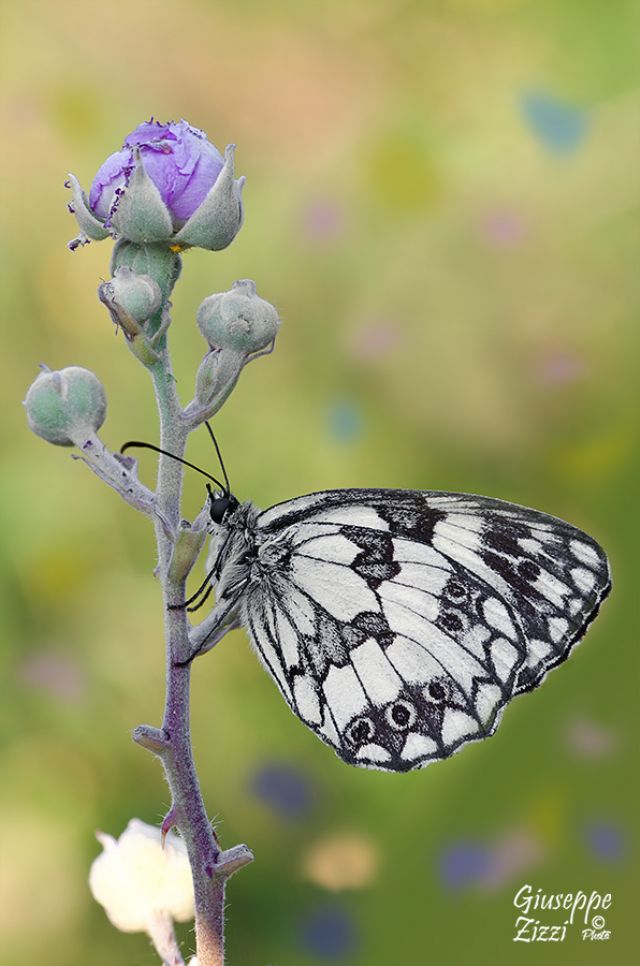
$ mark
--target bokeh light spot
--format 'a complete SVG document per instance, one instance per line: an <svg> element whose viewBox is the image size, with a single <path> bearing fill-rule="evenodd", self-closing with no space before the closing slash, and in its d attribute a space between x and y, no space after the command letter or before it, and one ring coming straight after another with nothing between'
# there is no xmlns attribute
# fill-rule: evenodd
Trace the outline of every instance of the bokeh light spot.
<svg viewBox="0 0 640 966"><path fill-rule="evenodd" d="M442 880L450 889L459 890L476 883L489 873L492 861L491 850L481 843L461 842L450 847L442 854L440 862L440 871Z"/></svg>
<svg viewBox="0 0 640 966"><path fill-rule="evenodd" d="M528 232L528 227L522 215L514 210L504 207L487 211L481 219L480 226L481 232L487 243L493 247L503 249L514 248L526 239Z"/></svg>
<svg viewBox="0 0 640 966"><path fill-rule="evenodd" d="M599 860L603 862L616 862L621 860L626 852L623 831L615 824L604 819L587 824L585 831L585 836L587 845L592 854Z"/></svg>
<svg viewBox="0 0 640 966"><path fill-rule="evenodd" d="M22 662L19 668L19 675L22 681L29 687L37 691L43 692L65 703L76 703L82 699L86 691L86 683L84 675L77 663L70 657L60 653L46 652L31 655Z"/></svg>
<svg viewBox="0 0 640 966"><path fill-rule="evenodd" d="M311 782L302 771L288 764L273 762L260 765L250 777L249 788L253 796L278 816L286 820L294 820L302 818L310 812L315 802L316 794Z"/></svg>
<svg viewBox="0 0 640 966"><path fill-rule="evenodd" d="M330 436L339 442L348 443L357 439L362 434L362 416L359 407L351 400L345 398L336 400L329 405L327 416L328 428Z"/></svg>
<svg viewBox="0 0 640 966"><path fill-rule="evenodd" d="M340 960L354 952L358 944L357 930L352 918L343 906L335 905L318 907L308 913L301 923L300 928L301 945L306 951L319 958L330 960Z"/></svg>
<svg viewBox="0 0 640 966"><path fill-rule="evenodd" d="M362 362L372 362L390 355L398 346L402 340L400 329L393 321L382 318L374 318L363 322L352 330L349 334L349 353L355 359Z"/></svg>
<svg viewBox="0 0 640 966"><path fill-rule="evenodd" d="M302 863L302 874L304 878L330 891L361 888L370 884L376 878L379 862L378 851L374 842L366 836L351 833L325 837L311 846L304 855Z"/></svg>
<svg viewBox="0 0 640 966"><path fill-rule="evenodd" d="M370 151L367 164L368 187L375 200L387 207L402 212L406 211L413 212L427 207L440 197L442 190L441 178L424 144L412 133L406 135L398 134L388 136L380 140Z"/></svg>
<svg viewBox="0 0 640 966"><path fill-rule="evenodd" d="M541 143L550 151L557 154L570 154L577 150L582 144L586 136L588 127L588 116L585 111L562 101L550 94L540 91L525 92L521 98L520 105L523 117L530 129Z"/></svg>
<svg viewBox="0 0 640 966"><path fill-rule="evenodd" d="M322 199L313 202L304 207L301 213L301 225L303 234L307 241L317 244L326 244L336 240L344 234L346 223L345 211L341 205L329 199Z"/></svg>
<svg viewBox="0 0 640 966"><path fill-rule="evenodd" d="M617 738L613 731L584 716L573 717L568 723L564 734L568 749L574 757L579 758L596 760L610 757L615 750L617 743Z"/></svg>

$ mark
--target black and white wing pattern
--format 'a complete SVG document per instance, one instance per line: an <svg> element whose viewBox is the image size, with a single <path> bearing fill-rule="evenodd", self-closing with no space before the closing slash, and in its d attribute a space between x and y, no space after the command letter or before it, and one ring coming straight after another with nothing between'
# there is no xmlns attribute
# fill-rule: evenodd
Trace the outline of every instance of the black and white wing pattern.
<svg viewBox="0 0 640 966"><path fill-rule="evenodd" d="M254 534L258 562L245 589L242 618L261 657L294 713L349 764L403 772L449 756L466 742L492 735L509 699L538 685L547 672L563 661L588 627L611 586L605 553L591 537L557 518L494 499L461 494L372 489L325 491L285 502L258 515Z"/></svg>

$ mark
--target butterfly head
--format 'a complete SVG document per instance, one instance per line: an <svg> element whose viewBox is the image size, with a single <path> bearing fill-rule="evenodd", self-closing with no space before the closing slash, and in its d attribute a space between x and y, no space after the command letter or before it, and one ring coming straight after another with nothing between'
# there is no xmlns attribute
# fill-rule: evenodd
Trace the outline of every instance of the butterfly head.
<svg viewBox="0 0 640 966"><path fill-rule="evenodd" d="M209 510L211 519L214 524L219 525L223 523L228 514L232 512L239 506L239 502L233 494L228 491L215 493L208 484L207 487L210 504Z"/></svg>

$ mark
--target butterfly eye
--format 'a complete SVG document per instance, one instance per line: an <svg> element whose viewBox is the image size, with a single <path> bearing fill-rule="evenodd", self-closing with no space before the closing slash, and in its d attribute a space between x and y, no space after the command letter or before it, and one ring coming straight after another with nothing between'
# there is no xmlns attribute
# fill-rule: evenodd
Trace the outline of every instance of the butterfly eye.
<svg viewBox="0 0 640 966"><path fill-rule="evenodd" d="M436 682L432 682L428 687L429 696L433 699L437 701L441 701L445 698L446 694L445 689L442 684Z"/></svg>
<svg viewBox="0 0 640 966"><path fill-rule="evenodd" d="M210 506L209 511L211 519L214 523L218 525L222 523L227 513L234 510L238 505L237 499L231 494L224 494L218 497L210 497Z"/></svg>
<svg viewBox="0 0 640 966"><path fill-rule="evenodd" d="M374 724L369 718L364 717L354 720L347 730L347 737L352 743L358 745L363 744L371 740L375 732Z"/></svg>
<svg viewBox="0 0 640 966"><path fill-rule="evenodd" d="M389 723L395 730L403 730L410 727L414 723L416 716L415 708L409 703L403 700L399 700L390 705L386 710L386 716Z"/></svg>

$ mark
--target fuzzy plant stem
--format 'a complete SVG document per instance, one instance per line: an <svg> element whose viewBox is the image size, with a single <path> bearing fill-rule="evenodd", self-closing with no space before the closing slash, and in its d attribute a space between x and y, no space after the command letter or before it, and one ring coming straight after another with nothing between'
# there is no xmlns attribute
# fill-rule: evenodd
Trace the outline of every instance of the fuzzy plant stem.
<svg viewBox="0 0 640 966"><path fill-rule="evenodd" d="M230 602L219 601L197 627L190 628L185 607L187 578L202 549L212 517L209 499L192 524L182 518L181 507L184 456L188 435L217 413L236 385L244 365L271 352L280 323L275 308L256 295L254 282L240 279L229 292L207 297L198 311L198 325L209 346L197 372L195 397L183 411L178 398L166 339L171 321L169 296L180 273L180 259L172 249L160 245L119 242L114 249L111 282L100 285L99 294L131 352L152 376L160 423L160 454L156 490L152 491L138 480L135 461L128 455L110 453L97 434L106 413L105 394L95 374L72 366L59 373L43 372L30 389L25 402L32 429L50 442L76 446L78 458L127 502L153 519L158 553L157 575L162 591L166 645L166 695L162 727L138 725L133 739L161 759L171 793L171 806L162 824L163 839L174 826L178 829L187 849L194 885L196 949L199 966L224 966L224 911L226 879L254 859L246 844L222 850L205 808L193 759L190 734L190 678L193 658L213 648L238 622L238 614ZM140 307L131 291L155 292L157 296L152 313L144 324L137 321L122 300L130 299L137 313ZM181 962L175 938L169 941L165 923L159 921L152 940L165 960L164 943L175 963ZM241 305L232 319L218 313L218 302L229 296Z"/></svg>
<svg viewBox="0 0 640 966"><path fill-rule="evenodd" d="M202 549L210 526L224 521L215 519L216 498L209 486L209 499L192 524L181 518L181 498L184 454L188 436L216 413L234 389L245 364L272 352L280 323L276 308L258 296L252 279L237 280L229 291L207 296L198 309L195 322L208 347L196 373L194 397L183 411L178 398L167 345L171 316L170 296L182 269L181 252L197 246L214 252L229 246L242 224L241 190L244 179L233 178L233 146L227 146L224 165L204 198L177 234L168 201L146 172L139 147L134 149L135 163L122 172L126 184L116 189L108 221L98 218L72 174L69 183L81 234L68 245L71 249L112 234L116 239L111 261L111 279L100 284L98 294L131 353L152 376L160 422L160 458L155 492L138 481L136 463L125 451L137 445L157 450L156 445L132 441L118 453L110 453L97 434L106 416L106 394L96 374L75 365L54 373L45 366L28 391L25 403L30 429L53 445L77 446L76 456L133 507L154 521L158 558L156 572L162 591L166 645L166 700L161 728L141 724L134 732L133 739L161 759L171 793L171 806L162 824L162 840L176 826L187 849L194 885L196 949L199 966L224 966L224 909L226 880L254 858L245 844L222 851L205 808L193 760L190 733L190 680L193 658L211 649L238 621L236 602L218 601L201 624L192 629L187 619L186 580ZM179 966L183 963L167 909L160 909L148 932L164 962ZM226 509L232 505L224 468ZM150 123L137 128L134 134L151 127Z"/></svg>
<svg viewBox="0 0 640 966"><path fill-rule="evenodd" d="M200 966L221 966L224 962L224 907L226 878L253 858L244 845L221 853L218 841L205 809L194 764L190 736L190 687L191 663L184 663L190 654L189 627L184 609L168 609L185 601L185 576L173 574L171 564L174 545L161 522L164 518L176 532L179 524L183 466L175 460L161 456L159 462L156 502L158 513L155 526L158 552L158 575L162 586L165 618L166 650L166 698L163 723L160 730L141 725L134 733L134 739L161 758L172 797L172 806L163 824L165 835L173 825L178 828L187 848L194 882L196 947ZM161 423L161 447L179 457L183 456L189 431L176 396L174 380L166 349L151 370Z"/></svg>

